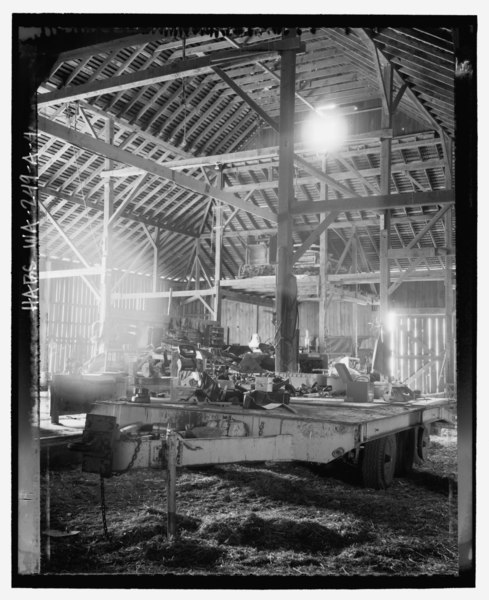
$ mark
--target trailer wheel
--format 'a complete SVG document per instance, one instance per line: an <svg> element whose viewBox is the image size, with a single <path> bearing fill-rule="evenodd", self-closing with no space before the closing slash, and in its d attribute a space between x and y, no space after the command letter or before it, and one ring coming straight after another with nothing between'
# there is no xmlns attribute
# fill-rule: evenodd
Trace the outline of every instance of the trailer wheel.
<svg viewBox="0 0 489 600"><path fill-rule="evenodd" d="M371 488L378 489L386 489L392 482L395 474L397 447L395 435L390 435L365 443L362 465L362 473L364 485Z"/></svg>
<svg viewBox="0 0 489 600"><path fill-rule="evenodd" d="M415 455L415 460L416 464L423 464L426 459L427 459L430 441L430 424L426 424L417 428L416 450Z"/></svg>
<svg viewBox="0 0 489 600"><path fill-rule="evenodd" d="M416 450L416 431L413 429L400 432L396 434L397 444L395 475L406 475L412 471Z"/></svg>

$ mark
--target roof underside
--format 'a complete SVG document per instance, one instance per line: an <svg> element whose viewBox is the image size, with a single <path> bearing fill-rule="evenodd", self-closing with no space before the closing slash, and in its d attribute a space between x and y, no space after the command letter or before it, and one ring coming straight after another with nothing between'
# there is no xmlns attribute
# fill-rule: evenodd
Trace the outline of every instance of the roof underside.
<svg viewBox="0 0 489 600"><path fill-rule="evenodd" d="M217 67L180 72L179 64L256 43L281 40L281 36L265 31L250 38L191 36L184 40L138 36L113 44L62 54L39 93L39 115L85 137L104 142L108 115L113 119L113 147L163 166L200 183L193 190L157 173L129 166L122 151L119 160L108 161L99 150L81 146L40 128L39 133L39 198L42 204L40 231L42 256L80 262L73 245L90 265L101 264L104 190L112 181L114 210L121 208L113 228L113 268L152 275L154 252L151 237L158 245L158 268L161 278L184 284L191 278L197 239L200 239L200 263L211 280L214 272L215 200L200 191L203 185L217 186L219 164L224 164L224 190L251 208L249 212L223 203L222 278L235 278L246 261L246 243L269 239L276 225L262 215L276 213L278 194L278 138L266 121L221 77L219 68L274 120L279 118L280 53L246 56L228 66L220 59ZM326 28L301 34L306 50L297 56L295 112L297 125L318 107L334 103L347 118L351 127L348 139L339 151L326 157L325 173L339 185L327 185L327 200L380 195L380 136L371 130L379 130L383 92L379 84L379 68L390 62L394 69L394 98L399 97L397 122L393 125L391 193L417 193L448 189L444 146L454 135L454 62L452 34L448 29L401 28L365 29ZM379 211L359 210L340 213L329 231L329 249L334 270L353 234L360 242L358 270L372 273L379 270ZM391 247L404 249L441 207L427 204L393 209ZM77 97L68 95L58 102L42 103L42 96L57 90L90 90L92 84L176 65L173 74L164 80L113 90L109 87ZM294 166L294 194L299 203L322 199L320 180L299 165ZM292 235L298 247L319 222L320 214L295 214ZM442 218L416 243L416 248L444 247L446 234ZM296 153L322 171L324 158L304 145L296 145ZM424 257L417 269L443 270L443 256ZM318 247L313 245L301 260L314 265ZM411 261L400 257L392 262L393 269L407 269ZM352 266L351 253L346 253L339 272L348 272ZM105 171L122 170L110 179Z"/></svg>

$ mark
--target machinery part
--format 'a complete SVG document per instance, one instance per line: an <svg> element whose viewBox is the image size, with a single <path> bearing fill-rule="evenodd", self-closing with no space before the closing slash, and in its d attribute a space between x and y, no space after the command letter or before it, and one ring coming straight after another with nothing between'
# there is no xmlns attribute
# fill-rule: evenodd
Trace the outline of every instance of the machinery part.
<svg viewBox="0 0 489 600"><path fill-rule="evenodd" d="M393 481L395 471L397 447L395 435L390 435L365 443L362 465L362 473L364 485L374 489L386 489Z"/></svg>
<svg viewBox="0 0 489 600"><path fill-rule="evenodd" d="M430 439L430 424L425 424L417 428L416 443L416 450L414 458L416 464L423 464L427 458L428 454Z"/></svg>
<svg viewBox="0 0 489 600"><path fill-rule="evenodd" d="M182 344L178 346L178 352L179 356L177 362L178 368L178 372L185 370L193 371L197 370L197 357L195 348L190 345Z"/></svg>
<svg viewBox="0 0 489 600"><path fill-rule="evenodd" d="M416 448L416 429L410 429L408 430L402 431L396 434L397 446L397 450L395 471L395 475L405 475L411 472L415 456Z"/></svg>
<svg viewBox="0 0 489 600"><path fill-rule="evenodd" d="M391 402L407 402L411 400L417 399L414 393L409 387L405 385L393 384L391 388Z"/></svg>
<svg viewBox="0 0 489 600"><path fill-rule="evenodd" d="M246 393L243 398L243 407L246 409L259 409L271 403L277 403L287 405L290 403L290 394L284 390L279 390L275 392L265 392L258 390L253 390L253 391Z"/></svg>
<svg viewBox="0 0 489 600"><path fill-rule="evenodd" d="M190 404L203 404L207 401L205 393L201 390L197 389L185 400Z"/></svg>
<svg viewBox="0 0 489 600"><path fill-rule="evenodd" d="M215 380L209 375L204 371L202 374L200 388L204 393L210 402L221 402L224 398L224 394L216 380Z"/></svg>
<svg viewBox="0 0 489 600"><path fill-rule="evenodd" d="M137 403L149 403L150 401L150 397L149 390L145 388L141 387L137 387L136 386L134 395L131 397L131 401Z"/></svg>

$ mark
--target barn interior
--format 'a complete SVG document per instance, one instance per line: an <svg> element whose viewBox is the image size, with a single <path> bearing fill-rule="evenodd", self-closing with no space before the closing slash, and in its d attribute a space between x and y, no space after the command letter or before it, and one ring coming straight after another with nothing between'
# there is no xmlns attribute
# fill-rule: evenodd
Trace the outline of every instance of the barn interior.
<svg viewBox="0 0 489 600"><path fill-rule="evenodd" d="M76 45L57 53L37 88L35 100L36 167L35 200L38 213L39 435L36 439L43 464L69 457L102 476L102 456L88 458L87 423L91 412L121 416L122 406L140 419L138 410L180 405L178 410L265 413L285 420L304 413L306 420L325 406L344 424L342 403L357 412L358 428L381 409L392 421L380 439L397 440L397 456L422 465L428 432L452 442L451 468L456 470L457 334L456 186L455 161L455 74L459 31L451 26L197 28L189 27L100 31L99 41ZM363 467L364 482L383 492L388 486L386 467L377 475L364 472L369 434L327 459L347 458ZM55 540L46 556L44 531L55 531L39 519L33 562L48 570ZM450 564L469 555L466 535L450 522ZM260 449L251 461L303 457L282 449L282 425L272 453ZM242 463L237 444L219 450L221 458L201 464ZM169 488L168 544L177 538ZM193 437L214 437L207 422L197 424ZM243 417L242 435L254 439L254 426ZM398 421L411 406L419 421ZM387 462L388 451L382 446L374 458ZM446 574L442 560L429 574ZM446 479L452 495L457 475ZM307 574L329 574L317 567Z"/></svg>

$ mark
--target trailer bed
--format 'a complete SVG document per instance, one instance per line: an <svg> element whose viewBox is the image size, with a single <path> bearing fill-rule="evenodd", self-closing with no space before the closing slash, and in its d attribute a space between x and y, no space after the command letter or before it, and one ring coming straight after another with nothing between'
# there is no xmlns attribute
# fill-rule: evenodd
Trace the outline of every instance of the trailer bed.
<svg viewBox="0 0 489 600"><path fill-rule="evenodd" d="M113 417L120 428L133 424L158 425L160 431L166 428L179 432L188 440L181 447L182 464L204 464L263 460L280 461L296 460L327 463L359 447L366 442L437 421L454 422L454 402L447 399L419 399L400 404L388 404L382 401L365 404L345 402L338 399L317 401L319 399L295 398L287 405L275 405L274 409L260 408L247 409L239 405L225 404L201 404L197 405L160 400L149 403L115 402L98 402L91 413Z"/></svg>
<svg viewBox="0 0 489 600"><path fill-rule="evenodd" d="M291 410L285 407L270 409L246 409L239 405L210 403L196 405L171 402L163 399L154 400L150 403L118 402L104 401L96 403L92 412L116 416L119 427L138 421L163 423L168 416L186 414L209 414L230 415L242 417L256 416L273 420L301 420L326 422L337 424L359 425L372 421L408 414L416 414L430 409L443 408L448 409L454 407L454 401L443 398L425 398L403 403L386 403L381 401L369 403L353 403L340 400L296 398L292 398L289 405Z"/></svg>

